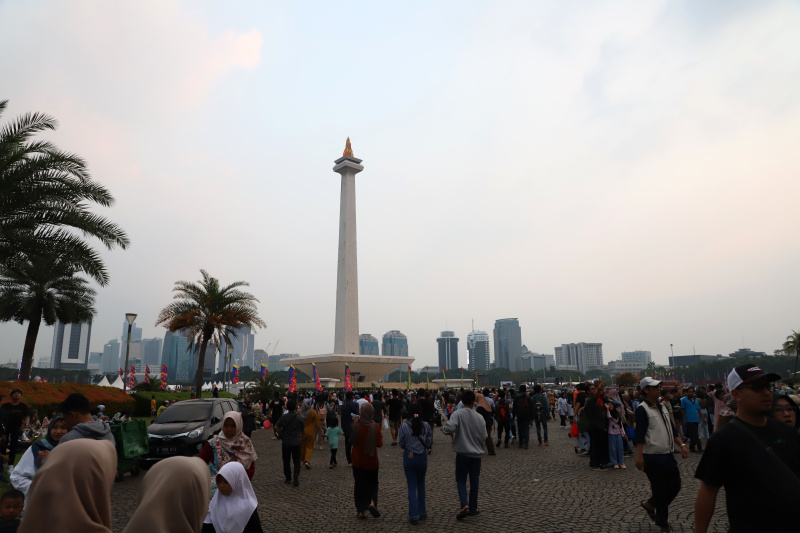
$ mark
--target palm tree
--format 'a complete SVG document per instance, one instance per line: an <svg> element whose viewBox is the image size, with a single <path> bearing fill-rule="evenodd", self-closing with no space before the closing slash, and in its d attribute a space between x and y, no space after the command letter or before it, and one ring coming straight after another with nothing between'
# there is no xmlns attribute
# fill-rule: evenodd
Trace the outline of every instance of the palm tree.
<svg viewBox="0 0 800 533"><path fill-rule="evenodd" d="M792 377L797 374L798 368L798 359L800 359L800 331L792 330L792 334L789 335L783 345L783 348L786 354L789 355L794 352L796 356L795 367L795 371Z"/></svg>
<svg viewBox="0 0 800 533"><path fill-rule="evenodd" d="M0 128L0 257L6 265L25 260L28 255L61 255L62 261L69 260L75 271L83 271L103 285L108 284L109 276L99 255L77 233L98 239L109 249L118 246L124 249L129 245L128 237L119 226L87 210L91 203L110 208L115 200L104 187L91 179L84 160L73 154L63 152L48 141L32 141L32 135L45 130L55 130L58 124L52 117L39 113L29 113ZM0 116L6 107L8 100L0 101Z"/></svg>
<svg viewBox="0 0 800 533"><path fill-rule="evenodd" d="M194 342L195 350L198 354L198 366L195 378L197 392L201 390L203 383L203 374L205 354L208 343L212 341L219 347L223 339L230 343L230 335L236 336L233 330L246 326L257 326L265 328L266 324L258 317L256 306L257 300L253 295L236 289L250 285L243 281L238 281L222 288L218 279L209 276L207 272L201 269L202 279L197 283L177 281L173 290L175 301L162 309L155 324L162 325L170 331L184 331Z"/></svg>
<svg viewBox="0 0 800 533"><path fill-rule="evenodd" d="M89 321L95 315L94 302L95 291L89 286L87 280L77 277L72 266L75 258L56 256L29 256L23 260L16 261L11 265L0 264L0 322L13 320L21 324L28 322L27 330L20 371L20 381L29 381L32 365L35 345L42 320L48 325L53 325L57 320L63 323L77 323Z"/></svg>

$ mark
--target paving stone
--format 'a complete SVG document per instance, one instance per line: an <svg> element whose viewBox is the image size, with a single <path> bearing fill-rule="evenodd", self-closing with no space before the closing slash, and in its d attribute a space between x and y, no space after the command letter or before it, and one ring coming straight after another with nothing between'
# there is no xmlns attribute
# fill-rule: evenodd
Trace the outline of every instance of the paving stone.
<svg viewBox="0 0 800 533"><path fill-rule="evenodd" d="M352 471L346 465L342 438L338 455L339 467L328 469L330 450L316 448L311 460L312 470L301 469L299 488L284 484L280 442L272 439L272 431L255 431L253 441L258 455L253 484L259 503L259 514L265 531L301 531L305 533L351 531L355 533L471 531L484 533L498 528L547 533L572 532L655 533L659 531L639 506L639 502L649 496L649 484L646 476L635 469L633 458L626 458L627 470L591 471L588 458L574 454L575 441L556 425L550 425L550 447L537 447L534 429L532 435L534 444L527 451L514 445L499 449L496 456L484 456L480 481L479 515L456 521L459 504L454 475L455 454L451 450L450 439L435 427L433 452L430 456L426 483L428 519L415 526L409 525L406 486L400 447L391 447L390 430L383 430L384 447L380 449L379 498L380 519L357 520L352 494L353 486ZM692 454L687 460L678 459L683 487L670 508L670 521L675 532L693 532L694 503L699 484L693 477L700 455ZM115 484L112 494L113 531L121 532L135 509L141 478L126 477L123 482ZM728 528L723 489L708 532L725 533ZM176 479L175 489L180 490Z"/></svg>

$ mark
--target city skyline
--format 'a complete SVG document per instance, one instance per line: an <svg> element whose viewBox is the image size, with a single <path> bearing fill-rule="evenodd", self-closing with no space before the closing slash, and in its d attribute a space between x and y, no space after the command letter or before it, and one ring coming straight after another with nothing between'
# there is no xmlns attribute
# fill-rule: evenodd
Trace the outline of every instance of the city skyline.
<svg viewBox="0 0 800 533"><path fill-rule="evenodd" d="M366 5L351 11L321 2L300 6L243 2L235 7L170 1L94 5L45 1L0 3L0 45L10 50L26 41L25 53L0 56L4 76L0 98L10 100L3 121L31 112L47 113L59 121L59 130L35 136L86 159L91 175L117 199L113 209L96 209L129 232L131 247L109 251L92 242L108 268L111 283L98 290L89 351L99 352L118 335L126 312L135 312L143 338L164 338L164 330L154 326L159 311L172 301L174 282L198 280L201 267L224 283L246 280L268 329L255 331L253 347L307 355L330 352L336 304L338 181L330 173L331 160L349 135L355 155L370 163L358 184L359 330L377 334L393 327L405 333L416 365L437 365L436 335L450 329L464 340L472 325L489 333L499 317L519 318L523 342L532 352L550 354L555 346L583 341L602 343L607 360L625 351L648 350L660 365L674 355L727 354L745 347L771 354L799 324L795 267L800 250L787 244L800 229L793 202L800 192L794 142L800 129L800 71L793 68L800 43L800 8L791 1L679 3L666 2L582 4L463 2L458 5ZM0 361L21 355L27 324L4 323L0 325ZM41 326L35 360L50 357L54 328ZM337 28L355 21L363 31L342 34ZM26 28L42 30L32 41Z"/></svg>

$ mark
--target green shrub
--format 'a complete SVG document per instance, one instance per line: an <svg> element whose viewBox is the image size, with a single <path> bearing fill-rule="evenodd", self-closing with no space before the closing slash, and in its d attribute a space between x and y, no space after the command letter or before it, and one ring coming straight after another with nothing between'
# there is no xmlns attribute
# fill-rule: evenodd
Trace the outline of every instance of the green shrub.
<svg viewBox="0 0 800 533"><path fill-rule="evenodd" d="M166 401L179 401L191 399L191 392L160 391L158 392L136 392L131 395L135 402L133 416L146 417L150 415L150 405L151 397L155 395L157 407L161 405ZM219 398L238 398L238 396L231 393L224 392L219 390ZM202 392L202 398L212 398L212 392Z"/></svg>

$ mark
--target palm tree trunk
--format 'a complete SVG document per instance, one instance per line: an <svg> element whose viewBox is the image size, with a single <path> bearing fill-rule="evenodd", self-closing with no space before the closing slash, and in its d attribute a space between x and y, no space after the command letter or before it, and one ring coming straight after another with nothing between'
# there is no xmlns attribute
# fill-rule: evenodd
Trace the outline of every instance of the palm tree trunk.
<svg viewBox="0 0 800 533"><path fill-rule="evenodd" d="M199 355L198 356L198 366L195 378L196 395L197 399L201 398L203 382L205 352L209 341L209 336L203 332Z"/></svg>
<svg viewBox="0 0 800 533"><path fill-rule="evenodd" d="M29 381L32 367L34 352L36 342L41 323L41 312L36 317L36 318L29 321L23 352L20 370L20 381Z"/></svg>

